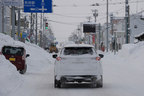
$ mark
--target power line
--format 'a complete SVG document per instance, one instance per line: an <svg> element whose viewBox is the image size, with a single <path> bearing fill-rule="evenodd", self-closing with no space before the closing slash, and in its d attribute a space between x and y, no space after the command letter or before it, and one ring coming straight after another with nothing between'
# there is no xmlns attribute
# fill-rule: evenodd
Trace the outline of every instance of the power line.
<svg viewBox="0 0 144 96"><path fill-rule="evenodd" d="M78 24L68 23L59 21L49 20L47 21L49 21L62 24L71 25L76 26Z"/></svg>
<svg viewBox="0 0 144 96"><path fill-rule="evenodd" d="M114 3L109 3L109 5L116 5L121 4L125 4L125 2L116 2ZM139 3L144 2L143 0L139 1L132 1L128 3ZM106 5L106 3L104 3L102 4L101 2L100 7L102 5Z"/></svg>
<svg viewBox="0 0 144 96"><path fill-rule="evenodd" d="M107 4L105 3L97 3L100 5L95 4L87 5L75 5L77 4L69 5L53 5L53 7L94 7L98 6L96 7L105 6ZM109 5L118 5L125 4L125 2L121 1L122 2L109 3ZM144 0L140 0L142 1L131 1L128 3L140 3L144 2Z"/></svg>
<svg viewBox="0 0 144 96"><path fill-rule="evenodd" d="M87 16L71 16L65 15L54 13L51 15L63 16L64 17L77 18L85 18Z"/></svg>

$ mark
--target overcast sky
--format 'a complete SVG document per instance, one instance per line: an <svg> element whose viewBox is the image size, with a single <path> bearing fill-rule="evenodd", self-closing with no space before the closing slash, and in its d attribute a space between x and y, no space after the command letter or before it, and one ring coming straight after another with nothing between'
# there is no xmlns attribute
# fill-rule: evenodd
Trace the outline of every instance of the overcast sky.
<svg viewBox="0 0 144 96"><path fill-rule="evenodd" d="M57 7L53 7L53 13L46 14L45 16L47 16L49 20L53 20L48 22L52 25L52 29L57 40L58 41L63 41L67 40L71 33L75 31L76 30L78 25L82 22L88 21L87 18L89 16L91 16L92 17L92 21L94 21L93 17L92 13L92 9L97 9L98 11L97 23L101 23L102 24L106 22L106 1L108 0L53 0L53 5L57 5ZM109 0L109 14L113 13L115 17L116 16L120 16L120 17L124 16L125 12L125 0ZM143 4L144 6L144 0L129 0L130 8L130 14L133 14L141 11L144 10ZM94 4L97 3L100 5L98 6L92 6L90 5Z"/></svg>

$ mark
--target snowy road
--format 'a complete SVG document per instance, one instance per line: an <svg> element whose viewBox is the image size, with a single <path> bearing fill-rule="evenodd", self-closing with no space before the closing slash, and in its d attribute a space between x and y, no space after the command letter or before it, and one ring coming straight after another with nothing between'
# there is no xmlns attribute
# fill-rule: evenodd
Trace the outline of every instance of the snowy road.
<svg viewBox="0 0 144 96"><path fill-rule="evenodd" d="M140 84L144 81L143 77L138 77L144 75L143 73L135 72L133 72L133 67L129 69L126 68L129 66L125 66L125 69L124 66L128 64L118 64L117 62L113 62L112 57L110 60L110 58L108 59L104 59L103 63L104 73L104 87L102 88L91 88L90 86L84 85L70 85L65 88L60 89L56 88L53 87L53 83L54 79L53 80L54 75L54 71L53 68L54 68L53 64L49 64L46 68L46 65L43 70L38 72L32 73L26 72L28 73L24 75L25 78L23 86L17 90L18 91L13 93L12 96L19 96L17 95L21 94L21 96L68 96L66 95L73 96L141 96L144 94L143 91L143 86L144 84ZM115 61L119 61L121 59L115 58L114 57ZM119 60L116 60L117 59Z"/></svg>
<svg viewBox="0 0 144 96"><path fill-rule="evenodd" d="M26 74L22 75L19 74L9 61L4 58L4 56L0 56L0 96L68 96L66 95L73 96L144 96L144 90L143 92L144 82L144 63L143 59L144 55L144 42L136 44L131 44L123 46L123 49L119 52L120 53L115 55L112 53L105 53L105 57L102 60L103 69L104 73L103 77L104 81L104 87L102 88L90 88L90 86L83 85L79 85L79 86L74 85L66 86L70 88L54 88L54 63L53 65L54 60L50 54L41 48L33 44L27 43L25 44L20 42L14 41L9 37L1 34L0 41L0 47L1 47L6 44L17 44L25 46L26 49L30 56L27 60L27 64L28 68Z"/></svg>

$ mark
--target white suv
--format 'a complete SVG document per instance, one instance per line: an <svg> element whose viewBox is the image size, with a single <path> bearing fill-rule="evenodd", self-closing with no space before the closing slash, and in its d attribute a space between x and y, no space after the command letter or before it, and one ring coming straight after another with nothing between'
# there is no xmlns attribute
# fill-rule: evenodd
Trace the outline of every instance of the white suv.
<svg viewBox="0 0 144 96"><path fill-rule="evenodd" d="M67 45L60 51L59 55L55 54L54 53L53 58L56 58L54 70L55 71L54 74L54 87L56 88L60 88L65 84L77 83L78 84L92 84L94 88L95 87L103 87L102 65L101 64L100 59L103 58L103 55L101 54L98 55L95 50L93 46L92 45L84 44L70 44L72 45Z"/></svg>

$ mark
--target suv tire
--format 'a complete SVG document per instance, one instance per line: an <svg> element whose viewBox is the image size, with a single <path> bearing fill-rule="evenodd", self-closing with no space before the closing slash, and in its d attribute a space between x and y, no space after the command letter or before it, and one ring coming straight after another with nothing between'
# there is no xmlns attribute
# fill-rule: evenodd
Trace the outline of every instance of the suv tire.
<svg viewBox="0 0 144 96"><path fill-rule="evenodd" d="M27 66L26 63L24 69L19 71L20 74L24 74L25 73L27 69Z"/></svg>
<svg viewBox="0 0 144 96"><path fill-rule="evenodd" d="M103 86L103 76L101 76L101 78L99 82L98 82L96 87L98 88L102 88Z"/></svg>

